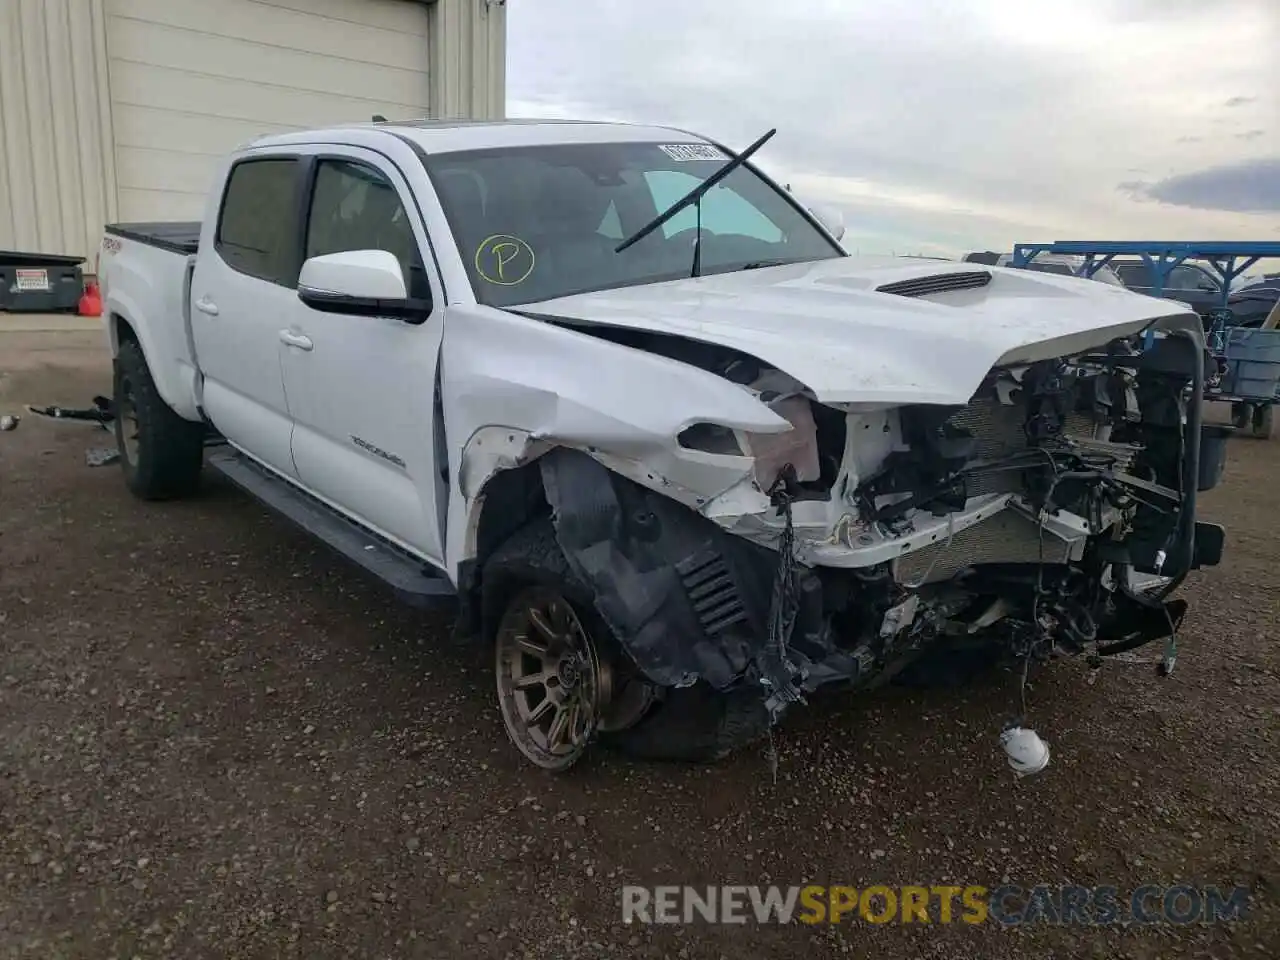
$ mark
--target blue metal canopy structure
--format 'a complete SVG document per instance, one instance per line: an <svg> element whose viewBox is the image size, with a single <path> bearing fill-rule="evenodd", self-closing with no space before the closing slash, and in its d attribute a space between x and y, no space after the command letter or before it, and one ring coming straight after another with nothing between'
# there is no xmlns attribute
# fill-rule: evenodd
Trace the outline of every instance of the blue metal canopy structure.
<svg viewBox="0 0 1280 960"><path fill-rule="evenodd" d="M1019 243L1014 245L1011 266L1024 267L1041 253L1077 255L1084 259L1076 273L1087 278L1116 257L1132 257L1142 260L1151 271L1153 295L1161 296L1170 270L1189 259L1204 260L1217 271L1221 284L1222 305L1226 307L1232 282L1262 258L1280 258L1280 242L1193 241L1057 241L1046 243Z"/></svg>
<svg viewBox="0 0 1280 960"><path fill-rule="evenodd" d="M1206 342L1211 353L1222 361L1221 372L1205 392L1205 399L1232 403L1233 421L1238 428L1251 422L1255 436L1271 436L1274 405L1280 401L1276 375L1266 369L1280 365L1280 359L1272 359L1270 345L1280 331L1231 328L1228 304L1232 282L1262 258L1280 258L1280 242L1207 241L1059 241L1046 243L1015 243L1010 266L1024 268L1042 253L1079 256L1081 261L1074 274L1088 278L1117 257L1142 260L1151 275L1150 294L1161 297L1170 271L1190 258L1208 264L1217 275L1221 298L1220 309L1214 310ZM1144 336L1145 346L1150 347L1155 335L1149 330ZM1252 351L1245 336L1259 341Z"/></svg>

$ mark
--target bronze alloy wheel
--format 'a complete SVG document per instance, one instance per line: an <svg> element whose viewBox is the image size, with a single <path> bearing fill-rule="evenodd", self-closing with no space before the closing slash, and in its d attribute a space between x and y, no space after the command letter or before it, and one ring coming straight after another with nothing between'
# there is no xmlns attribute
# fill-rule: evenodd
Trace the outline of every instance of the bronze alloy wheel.
<svg viewBox="0 0 1280 960"><path fill-rule="evenodd" d="M531 761L543 769L565 771L580 758L596 732L612 694L612 675L573 605L554 587L536 586L525 589L512 599L499 626L496 647L496 680L500 706L508 734L518 749Z"/></svg>

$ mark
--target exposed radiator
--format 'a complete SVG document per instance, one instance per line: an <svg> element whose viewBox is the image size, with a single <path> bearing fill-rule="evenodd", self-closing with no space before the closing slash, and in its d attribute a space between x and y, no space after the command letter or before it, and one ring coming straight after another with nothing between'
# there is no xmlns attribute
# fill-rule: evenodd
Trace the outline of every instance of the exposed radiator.
<svg viewBox="0 0 1280 960"><path fill-rule="evenodd" d="M1072 546L1047 530L1042 535L1038 524L1024 514L1010 508L954 535L949 545L943 537L931 545L895 561L895 576L901 583L936 582L949 579L968 566L990 563L1033 563L1060 564L1070 562ZM975 459L995 461L1028 451L1029 445L1024 429L1026 410L1021 404L1002 404L995 396L977 399L949 418L948 423L971 434L976 439ZM1129 470L1140 449L1134 446L1093 439L1094 423L1089 415L1072 411L1065 418L1063 437L1077 443L1077 452L1084 457L1113 460L1117 469ZM966 493L969 497L1023 491L1022 469L969 473L966 479ZM1046 456L1043 468L1051 466Z"/></svg>
<svg viewBox="0 0 1280 960"><path fill-rule="evenodd" d="M949 424L967 431L977 439L976 459L993 460L1011 456L1027 449L1029 444L1023 427L1027 411L1019 404L1009 405L1000 403L994 396L973 401L948 419ZM1064 432L1066 437L1081 441L1082 451L1116 458L1118 469L1128 469L1138 451L1132 446L1092 440L1094 427L1092 420L1087 414L1072 412L1065 417ZM967 495L972 496L1020 491L1022 487L1020 472L1015 470L970 474L967 483Z"/></svg>
<svg viewBox="0 0 1280 960"><path fill-rule="evenodd" d="M1006 509L981 522L954 534L949 544L941 536L938 542L901 558L895 562L895 578L901 583L931 583L949 579L968 566L987 563L1032 563L1061 564L1070 561L1071 545L1047 530L1041 536L1040 525L1016 510Z"/></svg>

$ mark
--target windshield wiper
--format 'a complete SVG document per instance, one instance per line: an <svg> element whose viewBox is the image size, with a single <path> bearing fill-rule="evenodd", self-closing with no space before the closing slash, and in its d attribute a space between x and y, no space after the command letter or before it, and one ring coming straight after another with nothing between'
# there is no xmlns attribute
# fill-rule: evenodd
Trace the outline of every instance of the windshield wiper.
<svg viewBox="0 0 1280 960"><path fill-rule="evenodd" d="M693 265L691 275L695 277L700 274L700 252L701 230L700 201L709 190L742 165L777 132L776 128L770 130L687 193L676 201L661 214L619 244L615 249L615 253L622 252L667 222L691 204L698 204L696 229L698 235L695 240Z"/></svg>
<svg viewBox="0 0 1280 960"><path fill-rule="evenodd" d="M758 269L786 264L792 262L784 259L768 259L764 260L754 261L743 264L739 269L744 271Z"/></svg>

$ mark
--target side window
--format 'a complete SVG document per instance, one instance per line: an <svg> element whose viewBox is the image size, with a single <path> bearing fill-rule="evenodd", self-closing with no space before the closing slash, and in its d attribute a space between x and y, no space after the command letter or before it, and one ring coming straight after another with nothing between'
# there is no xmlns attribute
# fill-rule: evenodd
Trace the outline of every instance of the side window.
<svg viewBox="0 0 1280 960"><path fill-rule="evenodd" d="M1167 289L1190 291L1200 289L1202 285L1210 282L1208 276L1201 270L1194 266L1184 264L1176 267L1170 271L1166 285Z"/></svg>
<svg viewBox="0 0 1280 960"><path fill-rule="evenodd" d="M214 247L234 270L271 282L286 285L292 284L294 266L295 190L298 162L296 158L264 158L240 161L231 169L223 199Z"/></svg>
<svg viewBox="0 0 1280 960"><path fill-rule="evenodd" d="M711 189L702 201L702 225L704 230L717 235L732 234L744 235L770 243L778 243L783 239L780 229L752 204L735 192L721 185ZM649 171L644 175L658 213L663 211L698 184L699 180L688 174L671 171ZM669 237L684 230L693 229L697 222L696 211L690 206L664 224L664 234Z"/></svg>
<svg viewBox="0 0 1280 960"><path fill-rule="evenodd" d="M412 295L420 295L426 278L410 219L392 183L380 171L363 163L334 159L321 159L317 166L308 219L305 258L347 251L375 249L388 251L396 256Z"/></svg>
<svg viewBox="0 0 1280 960"><path fill-rule="evenodd" d="M1112 265L1118 275L1127 286L1148 286L1147 269L1141 264L1117 264L1113 263Z"/></svg>

